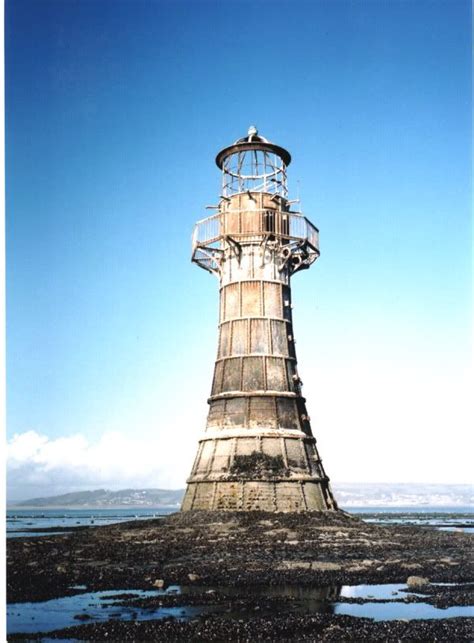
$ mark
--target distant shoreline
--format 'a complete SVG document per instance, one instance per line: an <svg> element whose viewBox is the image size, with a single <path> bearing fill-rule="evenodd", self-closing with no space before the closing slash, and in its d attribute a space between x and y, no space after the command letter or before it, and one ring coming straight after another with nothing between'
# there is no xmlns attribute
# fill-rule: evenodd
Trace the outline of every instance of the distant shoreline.
<svg viewBox="0 0 474 643"><path fill-rule="evenodd" d="M31 511L54 510L68 511L69 510L99 511L112 510L139 510L154 511L171 510L180 511L180 505L112 505L51 505L15 505L13 504L6 507L7 511L14 510L20 511L25 510ZM463 512L474 512L474 507L469 505L455 504L432 505L432 504L381 505L340 504L341 509L348 511L354 510L371 512L375 510L378 512L385 509L391 511L398 510L402 511L413 510L417 510L422 511L427 509L433 512L440 510L457 510Z"/></svg>
<svg viewBox="0 0 474 643"><path fill-rule="evenodd" d="M65 505L61 506L57 505L7 505L6 509L9 510L80 510L86 510L90 511L97 510L123 510L127 509L134 510L169 510L174 509L179 512L180 506L172 505L161 506L153 505L149 505L145 506L141 505L112 505L114 506L106 505L102 506L96 505Z"/></svg>

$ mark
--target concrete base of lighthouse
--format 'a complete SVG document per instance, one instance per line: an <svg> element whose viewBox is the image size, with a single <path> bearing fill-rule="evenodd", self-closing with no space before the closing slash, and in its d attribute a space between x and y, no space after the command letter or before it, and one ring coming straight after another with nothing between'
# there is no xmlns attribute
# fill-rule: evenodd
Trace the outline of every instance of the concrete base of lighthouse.
<svg viewBox="0 0 474 643"><path fill-rule="evenodd" d="M209 481L197 483L189 483L182 506L182 511L199 510L292 512L335 510L336 506L329 506L321 491L320 481L310 480L288 480L282 479L273 481L252 480L242 481Z"/></svg>
<svg viewBox="0 0 474 643"><path fill-rule="evenodd" d="M200 443L197 456L182 505L182 511L198 510L291 512L336 510L337 508L315 446L315 439L298 431L224 431L218 436L206 436Z"/></svg>

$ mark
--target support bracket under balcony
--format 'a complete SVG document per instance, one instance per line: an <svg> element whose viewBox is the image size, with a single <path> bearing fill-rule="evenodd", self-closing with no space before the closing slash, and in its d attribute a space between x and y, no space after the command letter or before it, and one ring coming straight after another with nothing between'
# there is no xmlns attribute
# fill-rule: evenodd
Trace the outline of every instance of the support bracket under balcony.
<svg viewBox="0 0 474 643"><path fill-rule="evenodd" d="M220 274L220 271L224 253L223 249L210 247L203 244L195 244L191 260L199 266L212 274Z"/></svg>
<svg viewBox="0 0 474 643"><path fill-rule="evenodd" d="M278 268L281 272L287 265L291 275L300 270L309 268L319 256L319 252L305 239L302 240L290 242L282 246L280 253L280 260Z"/></svg>
<svg viewBox="0 0 474 643"><path fill-rule="evenodd" d="M228 235L225 235L224 240L229 244L238 260L239 264L241 259L242 253L242 248L241 244L232 237Z"/></svg>

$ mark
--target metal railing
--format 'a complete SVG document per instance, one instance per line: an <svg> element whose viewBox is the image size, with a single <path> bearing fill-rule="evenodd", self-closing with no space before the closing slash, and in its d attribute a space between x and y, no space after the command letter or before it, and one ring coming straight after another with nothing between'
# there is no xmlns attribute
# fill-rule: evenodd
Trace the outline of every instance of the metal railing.
<svg viewBox="0 0 474 643"><path fill-rule="evenodd" d="M196 223L193 230L192 243L193 248L197 247L198 245L211 246L220 241L222 237L221 233L222 225L221 221L223 215L219 213L201 220Z"/></svg>
<svg viewBox="0 0 474 643"><path fill-rule="evenodd" d="M315 250L319 252L319 230L307 218L302 215L290 215L290 221L289 236L293 239L305 239Z"/></svg>
<svg viewBox="0 0 474 643"><path fill-rule="evenodd" d="M253 149L245 150L229 155L223 162L222 188L224 196L231 196L249 190L253 192L263 192L271 194L279 194L286 198L288 192L286 184L286 165L278 155L264 150Z"/></svg>
<svg viewBox="0 0 474 643"><path fill-rule="evenodd" d="M253 210L227 210L198 221L195 225L192 237L193 250L198 247L221 248L222 241L228 236L238 241L253 240L270 236L288 241L299 241L307 243L319 254L319 230L302 214L269 209Z"/></svg>

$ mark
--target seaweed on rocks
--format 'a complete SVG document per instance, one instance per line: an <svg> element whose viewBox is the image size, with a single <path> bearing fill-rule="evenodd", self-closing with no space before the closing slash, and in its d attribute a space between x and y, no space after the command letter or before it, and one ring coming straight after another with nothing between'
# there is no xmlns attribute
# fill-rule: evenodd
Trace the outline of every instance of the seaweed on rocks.
<svg viewBox="0 0 474 643"><path fill-rule="evenodd" d="M276 476L285 477L289 477L291 471L285 466L282 455L272 456L258 451L254 451L249 455L235 455L229 474L234 475L239 479L263 479L268 478L272 479Z"/></svg>
<svg viewBox="0 0 474 643"><path fill-rule="evenodd" d="M404 637L408 640L452 641L468 639L469 619L375 623L369 620L323 614L307 615L280 611L281 599L251 595L250 587L279 587L283 585L294 588L379 583L405 583L410 576L425 577L430 583L420 588L424 600L440 607L466 604L474 577L472 554L472 535L412 526L382 526L366 523L343 512L266 513L262 512L207 512L193 511L174 514L164 518L109 525L61 535L9 540L7 544L7 596L10 603L45 600L76 594L78 586L85 586L88 592L118 590L126 594L129 590L166 588L171 585L194 586L201 605L218 606L238 600L248 607L254 601L255 617L244 618L242 623L213 614L191 621L152 621L89 623L69 628L67 637L85 640L260 640L292 638L302 640L396 640ZM224 586L236 588L239 598L225 595ZM180 601L169 595L162 603L179 607ZM457 590L434 583L461 583ZM190 601L197 605L198 597Z"/></svg>
<svg viewBox="0 0 474 643"><path fill-rule="evenodd" d="M383 622L374 622L369 619L326 615L303 616L285 615L276 615L271 617L234 621L211 616L186 622L171 618L159 621L113 621L75 626L47 634L49 640L65 638L92 641L234 641L245 643L256 641L319 641L323 642L364 641L381 641L389 643L397 643L402 640L415 643L471 641L473 632L469 619L453 619L438 621L421 620L408 622L397 621ZM36 635L28 635L27 640L41 640L45 635L40 633ZM25 635L12 635L9 640L25 640Z"/></svg>

